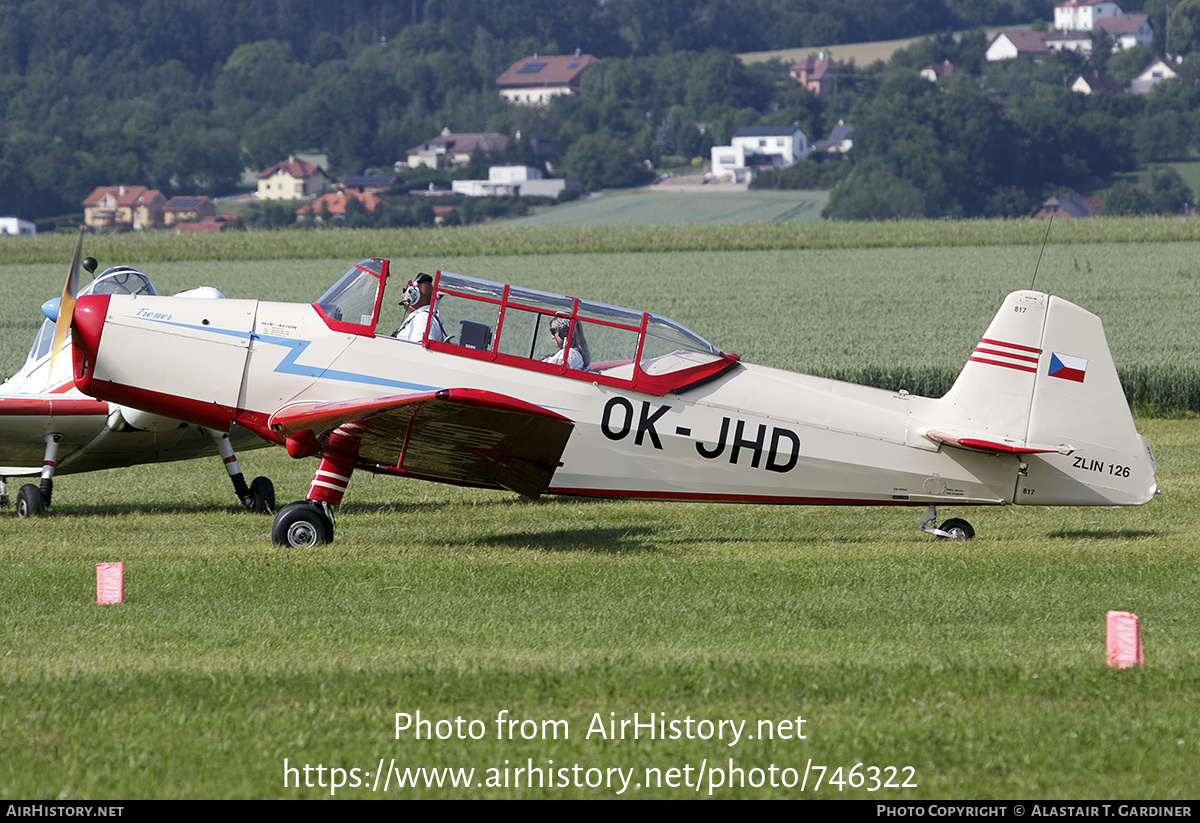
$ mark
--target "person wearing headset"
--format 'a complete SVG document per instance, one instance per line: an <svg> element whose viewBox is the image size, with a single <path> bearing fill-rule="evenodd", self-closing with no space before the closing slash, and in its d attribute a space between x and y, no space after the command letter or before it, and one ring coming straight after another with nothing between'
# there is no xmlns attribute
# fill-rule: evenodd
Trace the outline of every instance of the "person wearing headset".
<svg viewBox="0 0 1200 823"><path fill-rule="evenodd" d="M441 319L432 308L431 303L433 278L425 273L420 273L407 283L400 304L407 314L393 337L409 342L422 343L427 328L430 341L444 341L445 335Z"/></svg>
<svg viewBox="0 0 1200 823"><path fill-rule="evenodd" d="M579 370L586 370L590 364L590 353L580 324L575 324L573 332L570 319L563 317L554 317L550 323L550 332L559 350L547 357L543 358L542 362L561 365L565 355L568 368ZM568 335L570 335L570 347L566 346Z"/></svg>

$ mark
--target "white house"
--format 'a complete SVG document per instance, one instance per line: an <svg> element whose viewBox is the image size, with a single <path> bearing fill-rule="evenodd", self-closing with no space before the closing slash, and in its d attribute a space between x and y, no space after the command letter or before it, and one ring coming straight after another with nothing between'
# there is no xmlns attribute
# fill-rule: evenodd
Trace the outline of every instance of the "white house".
<svg viewBox="0 0 1200 823"><path fill-rule="evenodd" d="M1122 15L1115 17L1105 17L1100 20L1097 27L1112 38L1114 51L1130 49L1137 45L1150 46L1153 38L1153 33L1147 15Z"/></svg>
<svg viewBox="0 0 1200 823"><path fill-rule="evenodd" d="M714 146L711 151L712 175L717 176L732 176L737 182L748 182L752 176L754 167L787 168L804 159L809 151L808 139L798 125L786 126L743 127L733 134L730 146Z"/></svg>
<svg viewBox="0 0 1200 823"><path fill-rule="evenodd" d="M290 156L287 160L276 164L256 174L258 182L258 195L260 199L297 199L320 195L330 188L333 178L317 164L304 161L294 156Z"/></svg>
<svg viewBox="0 0 1200 823"><path fill-rule="evenodd" d="M1085 55L1090 54L1092 47L1092 33L1083 31L1068 30L1064 31L1043 32L1043 41L1049 51L1069 51Z"/></svg>
<svg viewBox="0 0 1200 823"><path fill-rule="evenodd" d="M1110 0L1069 0L1069 2L1056 5L1054 12L1054 29L1061 31L1092 31L1102 18L1120 16L1124 13L1119 6Z"/></svg>
<svg viewBox="0 0 1200 823"><path fill-rule="evenodd" d="M13 216L0 217L0 235L22 235L31 236L36 234L36 228L33 223Z"/></svg>
<svg viewBox="0 0 1200 823"><path fill-rule="evenodd" d="M1049 51L1042 32L1018 30L1000 31L993 39L986 49L985 54L986 59L992 62L1013 59L1022 56L1028 56L1037 61L1048 55Z"/></svg>
<svg viewBox="0 0 1200 823"><path fill-rule="evenodd" d="M583 55L577 51L573 56L553 55L525 57L514 64L496 79L502 97L512 103L522 105L541 105L557 95L578 95L581 91L581 77L585 70L600 60L592 55Z"/></svg>
<svg viewBox="0 0 1200 823"><path fill-rule="evenodd" d="M580 188L578 181L555 178L543 178L540 168L516 165L489 167L489 180L464 180L452 182L452 190L457 193L475 197L512 195L557 197L565 188Z"/></svg>
<svg viewBox="0 0 1200 823"><path fill-rule="evenodd" d="M1131 80L1130 92L1135 94L1146 95L1154 85L1167 79L1176 78L1177 74L1167 62L1160 58L1157 58Z"/></svg>

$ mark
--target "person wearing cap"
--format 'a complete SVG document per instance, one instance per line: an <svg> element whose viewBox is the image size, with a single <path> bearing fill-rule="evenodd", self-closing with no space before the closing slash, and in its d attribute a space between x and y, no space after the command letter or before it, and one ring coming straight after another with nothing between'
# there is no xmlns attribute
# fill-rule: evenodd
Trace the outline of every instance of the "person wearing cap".
<svg viewBox="0 0 1200 823"><path fill-rule="evenodd" d="M409 342L422 343L428 327L428 338L432 341L442 341L445 337L444 330L440 317L432 310L431 303L433 278L425 273L420 273L407 283L400 304L406 312L406 316L393 337Z"/></svg>

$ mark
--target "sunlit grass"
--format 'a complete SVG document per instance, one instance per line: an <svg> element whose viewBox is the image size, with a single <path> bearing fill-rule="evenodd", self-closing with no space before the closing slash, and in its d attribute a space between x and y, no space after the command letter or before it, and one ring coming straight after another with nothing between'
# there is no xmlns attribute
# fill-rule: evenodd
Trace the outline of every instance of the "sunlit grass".
<svg viewBox="0 0 1200 823"><path fill-rule="evenodd" d="M503 767L503 760L643 769L735 761L743 766L912 765L919 788L875 793L827 788L819 796L918 798L1194 798L1200 638L1193 605L1200 548L1200 443L1196 421L1142 420L1138 424L1156 446L1164 497L1138 509L999 508L942 512L971 518L981 536L968 543L937 542L917 532L918 509L828 509L548 499L533 504L511 495L366 476L354 478L332 545L318 551L282 550L268 542L269 519L237 511L216 459L62 478L51 515L31 522L0 518L0 587L5 605L0 684L0 792L11 797L328 797L328 790L283 788L283 761L375 769L380 756L405 765ZM609 741L584 735L596 715L757 720L807 719L806 740L673 740ZM1109 608L1134 611L1142 620L1147 666L1116 673L1104 667L1104 614ZM419 710L425 718L481 718L490 732L485 740L396 740L394 714ZM274 450L243 455L248 473L271 475L283 500L301 496L314 465ZM516 718L568 720L568 740L495 740L495 717L506 708ZM613 796L609 789L472 789L407 792L403 796ZM95 605L95 563L126 563L126 603ZM799 796L795 789L746 788L717 796ZM635 796L688 797L690 789L634 791ZM360 787L337 796L380 796Z"/></svg>

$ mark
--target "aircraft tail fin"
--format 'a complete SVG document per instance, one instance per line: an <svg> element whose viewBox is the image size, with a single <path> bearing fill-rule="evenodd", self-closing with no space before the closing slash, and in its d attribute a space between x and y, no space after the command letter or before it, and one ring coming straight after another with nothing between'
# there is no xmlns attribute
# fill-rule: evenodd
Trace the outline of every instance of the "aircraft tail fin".
<svg viewBox="0 0 1200 823"><path fill-rule="evenodd" d="M1021 467L1012 502L1039 505L1130 505L1145 503L1155 494L1155 463L1146 440L1137 433L1099 318L1066 300L1030 290L1010 293L947 395L938 402L940 420L923 434L942 445L996 453L1020 454Z"/></svg>

